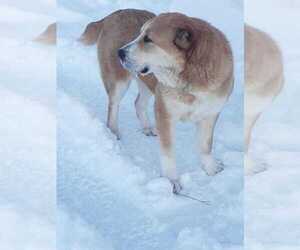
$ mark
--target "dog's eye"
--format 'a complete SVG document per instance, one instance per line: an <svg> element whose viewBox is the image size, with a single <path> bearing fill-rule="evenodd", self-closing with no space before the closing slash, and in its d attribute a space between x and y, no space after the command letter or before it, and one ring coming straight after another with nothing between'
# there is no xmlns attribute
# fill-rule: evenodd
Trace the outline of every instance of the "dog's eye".
<svg viewBox="0 0 300 250"><path fill-rule="evenodd" d="M145 36L144 37L144 43L149 43L153 42L147 35Z"/></svg>

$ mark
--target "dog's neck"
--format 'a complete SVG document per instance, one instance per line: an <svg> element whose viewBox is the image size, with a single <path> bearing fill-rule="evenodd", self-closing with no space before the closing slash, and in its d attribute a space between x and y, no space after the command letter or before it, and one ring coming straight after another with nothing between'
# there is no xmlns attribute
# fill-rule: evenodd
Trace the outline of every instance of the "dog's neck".
<svg viewBox="0 0 300 250"><path fill-rule="evenodd" d="M196 97L191 93L191 85L184 81L179 77L180 75L180 71L175 71L177 70L167 68L163 68L163 70L158 70L154 73L159 82L158 86L161 92L165 93L168 95L172 95L176 96L177 100L186 104L191 104L195 101Z"/></svg>
<svg viewBox="0 0 300 250"><path fill-rule="evenodd" d="M180 70L178 70L174 68L167 68L163 67L165 68L156 68L154 72L153 72L162 86L176 89L180 90L180 91L189 89L188 88L188 83L184 81L179 77L180 75Z"/></svg>

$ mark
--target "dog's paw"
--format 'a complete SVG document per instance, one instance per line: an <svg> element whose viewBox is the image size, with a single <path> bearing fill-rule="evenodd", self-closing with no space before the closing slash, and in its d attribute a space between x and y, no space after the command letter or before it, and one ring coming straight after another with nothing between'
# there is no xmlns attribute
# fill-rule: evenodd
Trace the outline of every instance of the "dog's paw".
<svg viewBox="0 0 300 250"><path fill-rule="evenodd" d="M173 193L175 194L179 194L182 189L182 186L181 186L179 181L177 180L171 180L171 181L173 188Z"/></svg>
<svg viewBox="0 0 300 250"><path fill-rule="evenodd" d="M116 138L116 140L119 140L117 141L121 140L121 136L118 132L118 134L115 134Z"/></svg>
<svg viewBox="0 0 300 250"><path fill-rule="evenodd" d="M212 176L213 176L220 172L224 170L224 166L223 163L215 163L215 165L211 166L205 166L204 169L207 175Z"/></svg>
<svg viewBox="0 0 300 250"><path fill-rule="evenodd" d="M121 140L121 136L119 132L117 131L115 131L111 130L112 134L115 136L116 140Z"/></svg>
<svg viewBox="0 0 300 250"><path fill-rule="evenodd" d="M120 132L119 132L118 128L117 128L107 125L107 127L114 136L115 136L116 140L120 140L121 138Z"/></svg>
<svg viewBox="0 0 300 250"><path fill-rule="evenodd" d="M224 170L224 164L220 161L216 161L213 157L209 155L209 156L202 157L202 167L204 171L205 171L207 175L212 176L213 176L220 172Z"/></svg>
<svg viewBox="0 0 300 250"><path fill-rule="evenodd" d="M248 176L254 175L258 173L263 172L267 170L267 164L256 162L251 158L249 156L245 156L244 161L244 174Z"/></svg>
<svg viewBox="0 0 300 250"><path fill-rule="evenodd" d="M143 130L143 133L147 136L157 136L157 133L155 128L150 128L152 127L148 128L144 128Z"/></svg>

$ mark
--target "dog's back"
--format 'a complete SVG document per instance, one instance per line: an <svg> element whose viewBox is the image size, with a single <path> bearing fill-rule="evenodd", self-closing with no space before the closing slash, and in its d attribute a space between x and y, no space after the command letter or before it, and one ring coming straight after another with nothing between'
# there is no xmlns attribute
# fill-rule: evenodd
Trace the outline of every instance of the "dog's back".
<svg viewBox="0 0 300 250"><path fill-rule="evenodd" d="M104 19L101 20L89 23L82 34L78 40L80 42L84 44L85 45L92 45L96 43L100 32L103 24Z"/></svg>
<svg viewBox="0 0 300 250"><path fill-rule="evenodd" d="M273 97L277 95L281 89L283 84L283 71L282 56L279 48L275 42L270 36L263 32L255 28L245 25L245 74L246 94L254 94L258 96L265 97Z"/></svg>
<svg viewBox="0 0 300 250"><path fill-rule="evenodd" d="M141 28L146 21L154 17L154 14L143 10L127 9L118 11L108 16L104 19L98 39L97 43L99 60L101 67L102 75L104 82L113 82L121 80L129 76L129 72L122 67L119 60L117 50L137 37L139 33Z"/></svg>
<svg viewBox="0 0 300 250"><path fill-rule="evenodd" d="M155 16L153 13L144 10L127 9L114 12L103 19L99 21L90 23L86 28L79 41L86 45L91 45L97 43L97 52L101 75L109 100L108 107L107 126L119 139L120 137L118 126L118 119L119 105L122 98L126 92L132 78L137 77L122 67L118 55L118 50L130 41L136 38L138 35L142 26L149 20ZM154 91L157 81L153 74L146 76L138 76L139 94L135 102L137 114L142 126L144 135L155 135L151 128L146 109L149 98L151 95L149 90Z"/></svg>
<svg viewBox="0 0 300 250"><path fill-rule="evenodd" d="M102 19L98 21L89 23L81 36L78 40L85 45L92 45L97 43L99 64L101 73L105 87L108 92L111 88L110 84L115 84L116 82L121 81L130 77L130 73L124 69L121 65L117 54L117 50L124 45L138 36L140 30L144 23L155 16L153 13L144 10L128 9L116 11ZM153 75L140 77L153 93L156 85L156 80Z"/></svg>

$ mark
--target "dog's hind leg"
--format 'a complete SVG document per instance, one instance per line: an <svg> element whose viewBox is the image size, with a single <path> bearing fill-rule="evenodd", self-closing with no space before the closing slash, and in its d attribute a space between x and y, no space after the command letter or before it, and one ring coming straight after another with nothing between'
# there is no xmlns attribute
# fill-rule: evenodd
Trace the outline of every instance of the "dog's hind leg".
<svg viewBox="0 0 300 250"><path fill-rule="evenodd" d="M130 83L130 79L127 80L114 83L108 91L109 101L108 107L107 122L107 126L111 131L114 135L115 134L118 140L120 139L119 126L118 127L119 109L120 103L126 92L128 88Z"/></svg>
<svg viewBox="0 0 300 250"><path fill-rule="evenodd" d="M147 136L156 136L156 133L154 128L152 128L149 120L148 115L147 109L148 107L149 101L152 95L151 91L148 88L140 79L137 79L138 85L139 93L135 101L136 114L141 124L143 131L143 133Z"/></svg>

